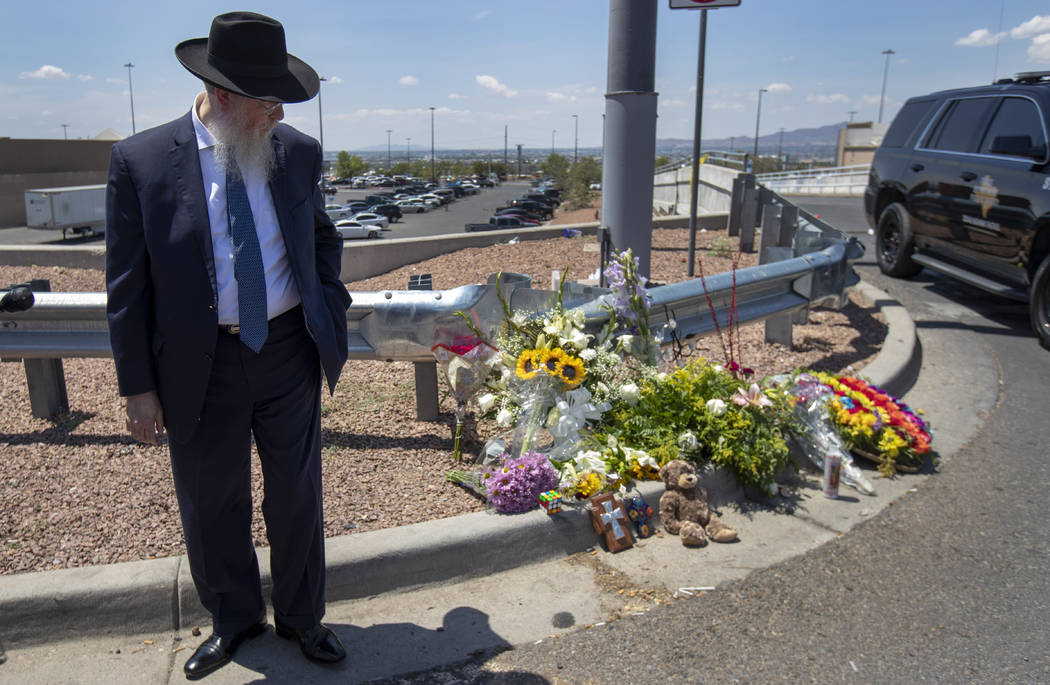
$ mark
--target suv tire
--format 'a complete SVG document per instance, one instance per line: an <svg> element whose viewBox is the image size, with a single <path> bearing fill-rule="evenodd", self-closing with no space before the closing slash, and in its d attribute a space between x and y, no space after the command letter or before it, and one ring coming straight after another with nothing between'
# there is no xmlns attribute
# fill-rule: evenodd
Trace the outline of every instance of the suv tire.
<svg viewBox="0 0 1050 685"><path fill-rule="evenodd" d="M899 278L909 278L919 273L923 267L911 260L912 238L907 210L901 203L892 203L885 208L880 216L875 238L876 258L880 270L887 275Z"/></svg>
<svg viewBox="0 0 1050 685"><path fill-rule="evenodd" d="M1029 309L1031 324L1041 344L1045 348L1050 349L1050 254L1043 259L1037 270L1031 286Z"/></svg>

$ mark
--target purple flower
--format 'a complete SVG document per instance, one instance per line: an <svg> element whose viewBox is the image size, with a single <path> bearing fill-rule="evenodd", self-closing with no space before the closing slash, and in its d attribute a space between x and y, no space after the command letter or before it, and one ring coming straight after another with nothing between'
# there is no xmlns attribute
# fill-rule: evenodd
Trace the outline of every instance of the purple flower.
<svg viewBox="0 0 1050 685"><path fill-rule="evenodd" d="M488 500L496 510L505 513L515 513L527 511L538 506L538 498L541 493L555 488L559 481L558 473L545 454L530 451L517 458L504 455L501 459L500 466L486 467L484 481Z"/></svg>

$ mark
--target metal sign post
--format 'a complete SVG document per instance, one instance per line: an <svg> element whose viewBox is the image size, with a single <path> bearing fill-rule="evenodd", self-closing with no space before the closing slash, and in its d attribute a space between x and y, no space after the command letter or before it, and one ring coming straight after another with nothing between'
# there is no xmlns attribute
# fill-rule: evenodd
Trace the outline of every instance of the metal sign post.
<svg viewBox="0 0 1050 685"><path fill-rule="evenodd" d="M691 174L690 185L690 209L689 232L688 263L687 275L692 279L695 269L695 250L697 223L698 190L702 121L703 88L705 65L707 19L707 10L729 6L739 6L742 0L669 0L670 9L701 9L701 13L698 52L697 80Z"/></svg>

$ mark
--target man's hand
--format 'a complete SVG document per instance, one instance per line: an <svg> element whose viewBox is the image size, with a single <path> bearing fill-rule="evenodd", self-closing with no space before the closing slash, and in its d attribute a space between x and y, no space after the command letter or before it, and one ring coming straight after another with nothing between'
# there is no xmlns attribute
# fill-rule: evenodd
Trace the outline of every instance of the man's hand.
<svg viewBox="0 0 1050 685"><path fill-rule="evenodd" d="M152 444L158 444L158 435L164 432L165 425L162 408L157 393L152 391L127 397L126 411L128 419L126 424L129 432L137 441Z"/></svg>

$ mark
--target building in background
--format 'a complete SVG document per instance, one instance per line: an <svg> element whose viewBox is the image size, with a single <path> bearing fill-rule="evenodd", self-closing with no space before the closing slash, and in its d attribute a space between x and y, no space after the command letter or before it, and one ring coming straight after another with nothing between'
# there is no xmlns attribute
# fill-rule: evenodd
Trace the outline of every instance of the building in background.
<svg viewBox="0 0 1050 685"><path fill-rule="evenodd" d="M838 166L870 165L876 149L880 144L889 126L889 123L857 122L849 122L844 128L840 129L837 146L836 162Z"/></svg>

